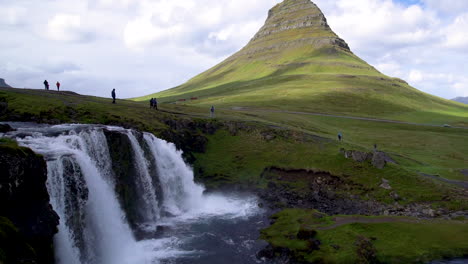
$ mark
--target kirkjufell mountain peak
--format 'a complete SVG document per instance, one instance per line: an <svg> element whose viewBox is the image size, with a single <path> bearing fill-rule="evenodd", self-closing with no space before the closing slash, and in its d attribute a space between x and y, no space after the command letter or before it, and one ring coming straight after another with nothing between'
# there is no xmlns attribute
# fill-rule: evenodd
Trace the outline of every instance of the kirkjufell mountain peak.
<svg viewBox="0 0 468 264"><path fill-rule="evenodd" d="M222 107L233 108L241 107L300 111L391 118L399 119L403 115L412 115L420 111L425 111L429 105L432 109L447 109L461 107L450 101L424 93L410 86L403 80L386 76L353 53L348 44L333 31L319 7L309 0L285 0L269 10L265 23L244 47L217 65L175 88L135 99L144 101L156 96L162 102L170 102L183 101L189 104L203 106L217 105ZM462 111L456 108L455 112Z"/></svg>
<svg viewBox="0 0 468 264"><path fill-rule="evenodd" d="M0 78L0 87L12 87L8 85L3 78Z"/></svg>
<svg viewBox="0 0 468 264"><path fill-rule="evenodd" d="M272 52L305 46L312 46L316 48L335 48L343 51L350 52L348 44L331 30L324 15L318 7L312 2L308 0L286 0L272 8L268 13L268 17L264 25L244 48L232 57L241 56L249 56L266 52Z"/></svg>

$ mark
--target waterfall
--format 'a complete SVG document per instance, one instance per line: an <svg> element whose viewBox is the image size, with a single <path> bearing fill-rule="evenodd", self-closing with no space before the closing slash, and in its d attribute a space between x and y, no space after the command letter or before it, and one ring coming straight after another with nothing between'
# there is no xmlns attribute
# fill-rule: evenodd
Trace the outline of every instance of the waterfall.
<svg viewBox="0 0 468 264"><path fill-rule="evenodd" d="M204 187L194 182L192 169L184 162L181 151L177 150L175 146L148 133L140 133L132 130L116 127L77 125L62 125L58 126L20 129L12 134L22 146L28 147L37 153L42 154L47 162L48 174L47 186L53 207L60 217L59 232L54 238L56 260L58 264L121 264L159 263L160 259L176 257L187 253L179 249L180 237L165 237L155 240L154 235L161 226L177 225L213 216L244 217L256 209L256 201L237 197L229 197L214 194L204 195ZM116 170L123 156L128 164L122 177L122 170ZM125 204L128 192L132 192L132 197L135 201ZM136 239L140 233L150 234L150 238ZM111 140L113 135L122 143L119 147ZM131 186L122 186L122 180L131 180ZM134 213L143 212L143 216L129 218ZM112 160L118 155L118 160Z"/></svg>
<svg viewBox="0 0 468 264"><path fill-rule="evenodd" d="M134 161L138 170L138 178L137 182L139 186L142 191L141 194L145 203L143 211L146 213L146 222L155 221L159 218L159 207L158 202L157 195L155 191L153 182L149 168L149 164L145 157L144 152L134 134L133 131L126 131L128 137L131 143L134 154Z"/></svg>
<svg viewBox="0 0 468 264"><path fill-rule="evenodd" d="M60 217L59 233L55 236L56 258L58 263L103 263L107 264L116 263L130 263L125 260L133 250L135 254L136 243L131 230L126 221L125 214L121 209L114 190L114 184L110 177L111 173L111 165L106 142L102 131L91 129L77 133L73 130L56 137L50 137L37 134L23 139L19 138L20 144L31 148L46 157L48 169L48 178L47 185L51 199L51 204Z"/></svg>
<svg viewBox="0 0 468 264"><path fill-rule="evenodd" d="M203 187L194 183L193 173L190 167L188 167L182 158L182 153L176 149L175 145L157 138L153 135L145 132L144 139L150 149L156 165L163 192L163 209L168 212L174 215L178 215L193 208L202 203L202 196L204 189Z"/></svg>

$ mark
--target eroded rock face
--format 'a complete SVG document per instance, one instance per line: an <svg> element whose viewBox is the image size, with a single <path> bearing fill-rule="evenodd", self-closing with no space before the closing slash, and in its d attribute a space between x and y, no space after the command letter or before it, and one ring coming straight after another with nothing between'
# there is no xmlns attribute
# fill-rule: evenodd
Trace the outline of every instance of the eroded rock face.
<svg viewBox="0 0 468 264"><path fill-rule="evenodd" d="M35 253L34 259L36 263L53 263L53 259L52 241L54 234L58 231L59 217L52 208L49 202L49 195L46 188L47 172L47 166L42 156L36 155L31 149L14 146L0 146L0 215L7 217L14 224L30 246L34 249ZM17 261L22 261L19 255Z"/></svg>
<svg viewBox="0 0 468 264"><path fill-rule="evenodd" d="M285 0L274 7L269 11L267 20L264 25L251 40L248 45L232 57L232 59L244 56L250 57L259 55L263 57L262 53L267 53L272 52L305 46L309 46L318 49L324 48L339 49L351 53L348 44L331 30L324 15L321 11L314 3L309 0Z"/></svg>
<svg viewBox="0 0 468 264"><path fill-rule="evenodd" d="M331 215L344 214L378 215L386 208L385 205L375 201L368 200L364 200L357 196L345 194L354 189L358 189L365 190L364 186L361 186L325 172L318 172L298 169L291 170L272 167L266 169L261 176L270 182L265 190L260 191L259 196L266 201L273 207L284 208L301 208L316 209L320 211ZM293 182L297 183L300 181L307 185L307 189L302 192L295 191L288 187L288 182Z"/></svg>

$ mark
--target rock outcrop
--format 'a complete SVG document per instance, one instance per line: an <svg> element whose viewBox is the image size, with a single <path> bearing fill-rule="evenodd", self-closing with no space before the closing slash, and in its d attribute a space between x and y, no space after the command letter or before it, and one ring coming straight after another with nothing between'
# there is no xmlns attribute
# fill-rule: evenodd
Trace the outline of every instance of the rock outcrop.
<svg viewBox="0 0 468 264"><path fill-rule="evenodd" d="M341 149L340 152L348 159L352 159L357 162L371 162L371 164L375 167L379 169L383 169L387 163L391 163L396 164L396 162L386 153L381 151L367 152L353 150L349 150Z"/></svg>
<svg viewBox="0 0 468 264"><path fill-rule="evenodd" d="M351 190L358 190L365 191L365 187L354 183L333 175L327 172L311 171L298 169L294 170L271 167L264 170L262 178L269 181L267 188L259 191L259 196L273 208L301 208L314 209L331 215L344 214L377 215L387 209L385 205L375 201L365 200L356 195L348 194ZM307 189L300 192L290 188L288 183L292 182L297 183L300 181L307 185Z"/></svg>
<svg viewBox="0 0 468 264"><path fill-rule="evenodd" d="M17 230L19 233L18 237L24 238L24 243L30 246L33 250L33 254L24 254L20 252L6 250L5 257L13 263L50 263L54 261L52 244L54 234L58 231L59 217L52 208L49 202L49 195L46 188L47 172L47 166L42 156L37 155L30 149L17 146L15 142L5 141L0 144L0 216L4 217L4 226L9 227L8 222L5 218L9 219L12 223L10 230ZM13 231L9 232L14 235Z"/></svg>
<svg viewBox="0 0 468 264"><path fill-rule="evenodd" d="M3 78L0 78L0 87L12 88L11 87L11 86L7 84Z"/></svg>

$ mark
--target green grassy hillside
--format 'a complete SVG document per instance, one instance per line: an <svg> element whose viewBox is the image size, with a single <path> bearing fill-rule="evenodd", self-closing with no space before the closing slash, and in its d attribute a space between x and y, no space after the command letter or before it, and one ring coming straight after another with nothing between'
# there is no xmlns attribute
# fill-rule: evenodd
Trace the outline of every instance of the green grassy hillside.
<svg viewBox="0 0 468 264"><path fill-rule="evenodd" d="M205 107L212 105L220 107L249 107L366 116L403 120L431 119L440 115L448 116L459 122L468 120L468 106L460 104L424 93L408 85L405 81L384 75L352 53L347 44L330 29L321 11L308 0L285 0L270 10L266 23L248 44L238 52L219 64L179 86L168 90L142 97L133 98L137 101L147 100L152 97L157 97L160 102L174 102L184 98L187 104ZM189 100L196 96L198 100Z"/></svg>
<svg viewBox="0 0 468 264"><path fill-rule="evenodd" d="M273 183L301 196L306 196L311 192L310 183L312 179L306 177L291 179L276 177L267 178L262 176L266 168L274 167L294 170L298 169L327 172L345 182L350 189L337 189L337 195L351 195L365 201L375 201L390 206L411 206L415 204L424 204L435 210L448 210L453 211L468 210L467 189L454 184L444 183L443 178L467 182L468 176L461 170L468 169L468 150L467 129L435 127L413 124L403 124L276 112L219 110L217 117L209 120L207 110L197 107L169 104L160 104L160 111L151 110L146 103L120 100L114 105L109 98L100 98L65 92L4 88L0 88L0 121L35 121L56 123L65 122L96 123L122 125L160 134L169 128L169 123L177 121L181 129L174 131L190 141L199 137L206 137L206 145L203 151L194 151L193 167L197 181L204 183L210 190L218 187L239 186L263 190ZM304 242L294 238L301 223L305 225L316 225L311 211L286 211L277 217L277 223L263 232L263 238L275 246L288 248L307 260L326 260L330 263L347 263L342 259L356 259L355 241L361 236L378 238L373 243L379 259L392 263L398 263L399 258L409 262L439 258L461 256L466 253L466 219L462 218L452 221L432 220L421 222L394 222L379 218L378 223L360 223L344 225L332 229L318 230L318 238L323 244L320 251L310 252L302 249ZM381 170L373 167L369 162L359 163L344 157L340 152L340 148L370 151L374 142L399 164L390 164ZM216 132L204 134L197 130L189 131L183 129L200 123L202 127L217 127ZM383 177L391 183L392 190L379 188ZM338 142L335 137L339 130L344 134L344 142ZM439 175L439 179L422 176L418 172ZM398 193L400 198L395 200L393 193ZM325 217L326 221L333 222L331 218ZM404 248L404 256L399 254Z"/></svg>

